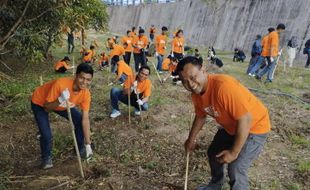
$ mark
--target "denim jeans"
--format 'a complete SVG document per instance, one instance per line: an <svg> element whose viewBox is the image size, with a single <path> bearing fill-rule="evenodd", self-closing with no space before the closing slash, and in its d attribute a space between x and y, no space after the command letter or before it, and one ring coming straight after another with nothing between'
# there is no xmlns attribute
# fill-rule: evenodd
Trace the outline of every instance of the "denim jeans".
<svg viewBox="0 0 310 190"><path fill-rule="evenodd" d="M249 73L254 74L259 70L263 62L264 59L265 58L259 55L255 56L257 57L252 68L250 69Z"/></svg>
<svg viewBox="0 0 310 190"><path fill-rule="evenodd" d="M229 183L232 190L249 190L248 177L248 170L251 165L253 160L257 158L261 152L267 136L266 134L259 135L249 134L249 135L238 156L236 160L229 164L228 165L228 175L230 179ZM231 149L235 141L235 137L229 134L223 129L219 129L214 137L212 142L208 150L208 154L209 162L211 169L211 174L212 178L210 184L211 185L221 187L224 181L224 164L220 164L216 159L216 155L223 150L227 150Z"/></svg>
<svg viewBox="0 0 310 190"><path fill-rule="evenodd" d="M119 80L120 84L124 83L126 81L127 77L127 75L126 74L122 74Z"/></svg>
<svg viewBox="0 0 310 190"><path fill-rule="evenodd" d="M49 120L49 113L45 111L43 107L38 105L31 102L31 108L35 117L36 122L39 129L40 135L40 144L42 160L46 160L47 158L51 157L52 143L52 134L50 125ZM71 112L72 118L75 128L75 134L80 152L84 149L84 137L82 125L82 114L75 108L71 108ZM68 119L67 109L63 111L53 111L57 114L67 119Z"/></svg>
<svg viewBox="0 0 310 190"><path fill-rule="evenodd" d="M142 66L146 65L146 58L144 53L142 52L140 53L134 53L135 70L137 72L139 71L139 67Z"/></svg>
<svg viewBox="0 0 310 190"><path fill-rule="evenodd" d="M111 58L111 73L115 73L117 69L117 65L116 62L114 62Z"/></svg>
<svg viewBox="0 0 310 190"><path fill-rule="evenodd" d="M119 101L127 105L128 105L128 96L123 93L123 89L121 88L112 88L110 94L111 103L112 109L117 110L119 111L119 107L118 103ZM132 93L131 92L130 99L130 105L136 108L136 110L139 110L139 106L137 102L137 98L136 94ZM142 110L144 111L148 110L148 104L146 101L141 107Z"/></svg>
<svg viewBox="0 0 310 190"><path fill-rule="evenodd" d="M273 80L273 76L274 70L276 66L277 63L276 62L277 57L273 57L274 61L272 63L270 57L266 57L267 59L268 65L256 75L259 77L263 77L262 76L267 73L267 81L271 81Z"/></svg>
<svg viewBox="0 0 310 190"><path fill-rule="evenodd" d="M162 71L162 65L163 59L163 55L159 54L158 53L157 59L158 61L157 66L156 70L157 68L157 71Z"/></svg>
<svg viewBox="0 0 310 190"><path fill-rule="evenodd" d="M130 65L131 53L132 52L125 52L125 55L123 57L125 62L129 65Z"/></svg>

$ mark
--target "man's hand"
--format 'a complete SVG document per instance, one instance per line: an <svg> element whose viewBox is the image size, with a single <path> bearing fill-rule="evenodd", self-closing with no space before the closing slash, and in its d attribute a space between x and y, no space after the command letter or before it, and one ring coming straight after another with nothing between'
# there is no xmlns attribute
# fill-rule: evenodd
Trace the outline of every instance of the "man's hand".
<svg viewBox="0 0 310 190"><path fill-rule="evenodd" d="M85 145L86 153L86 159L89 160L90 160L93 154L93 152L90 144L86 144L88 145Z"/></svg>
<svg viewBox="0 0 310 190"><path fill-rule="evenodd" d="M224 150L222 151L216 155L217 161L222 164L226 164L224 163L228 164L232 162L237 159L238 155L234 153L230 150Z"/></svg>
<svg viewBox="0 0 310 190"><path fill-rule="evenodd" d="M67 108L67 102L65 101L63 102L58 106L60 107ZM75 107L75 103L74 105L73 103L68 101L69 103L69 107L71 108Z"/></svg>
<svg viewBox="0 0 310 190"><path fill-rule="evenodd" d="M139 104L138 105L142 106L144 103L141 99L137 99L139 100L135 101Z"/></svg>
<svg viewBox="0 0 310 190"><path fill-rule="evenodd" d="M270 62L274 62L274 58L272 57L270 57Z"/></svg>
<svg viewBox="0 0 310 190"><path fill-rule="evenodd" d="M195 149L196 141L197 140L193 140L189 138L185 141L184 145L186 153L190 153L191 152Z"/></svg>
<svg viewBox="0 0 310 190"><path fill-rule="evenodd" d="M67 99L68 101L70 97L70 93L67 87L65 90L61 92L61 94L58 98L59 103L62 104L62 103L67 101Z"/></svg>
<svg viewBox="0 0 310 190"><path fill-rule="evenodd" d="M172 57L174 57L174 53L172 51L171 56Z"/></svg>

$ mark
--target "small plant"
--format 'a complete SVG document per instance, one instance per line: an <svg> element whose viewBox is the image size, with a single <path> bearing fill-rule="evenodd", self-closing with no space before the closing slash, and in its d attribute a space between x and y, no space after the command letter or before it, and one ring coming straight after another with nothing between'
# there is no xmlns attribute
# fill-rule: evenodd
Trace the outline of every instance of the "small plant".
<svg viewBox="0 0 310 190"><path fill-rule="evenodd" d="M73 148L73 140L70 135L62 134L60 131L53 134L53 145L52 154L55 158L56 157L67 147L71 145L72 145Z"/></svg>
<svg viewBox="0 0 310 190"><path fill-rule="evenodd" d="M305 173L310 172L310 161L299 161L297 165L297 170L301 173Z"/></svg>
<svg viewBox="0 0 310 190"><path fill-rule="evenodd" d="M292 143L298 145L306 146L310 144L310 141L301 136L293 135L292 134L291 138L290 138Z"/></svg>
<svg viewBox="0 0 310 190"><path fill-rule="evenodd" d="M153 170L157 167L157 163L153 161L151 161L147 163L146 162L145 167L147 169Z"/></svg>

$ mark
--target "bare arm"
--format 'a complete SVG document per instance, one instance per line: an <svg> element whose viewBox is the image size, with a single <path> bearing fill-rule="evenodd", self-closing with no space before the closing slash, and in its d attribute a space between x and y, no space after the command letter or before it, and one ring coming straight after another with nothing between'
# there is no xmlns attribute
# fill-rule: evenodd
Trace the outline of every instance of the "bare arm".
<svg viewBox="0 0 310 190"><path fill-rule="evenodd" d="M43 105L45 106L43 106L46 111L51 111L56 109L60 104L60 103L57 98L56 100L52 102L48 102Z"/></svg>
<svg viewBox="0 0 310 190"><path fill-rule="evenodd" d="M238 124L236 132L234 144L231 150L225 150L219 153L217 156L220 163L230 163L236 159L237 159L238 156L248 137L251 126L252 117L250 113L247 113L241 117L238 121Z"/></svg>
<svg viewBox="0 0 310 190"><path fill-rule="evenodd" d="M202 117L200 117L196 115L191 129L187 140L186 140L184 145L185 147L186 152L191 152L193 151L195 147L195 143L197 135L202 128L205 122L206 118L206 116Z"/></svg>
<svg viewBox="0 0 310 190"><path fill-rule="evenodd" d="M88 111L82 111L82 122L83 132L86 145L87 144L91 144L90 135L90 128L89 113Z"/></svg>

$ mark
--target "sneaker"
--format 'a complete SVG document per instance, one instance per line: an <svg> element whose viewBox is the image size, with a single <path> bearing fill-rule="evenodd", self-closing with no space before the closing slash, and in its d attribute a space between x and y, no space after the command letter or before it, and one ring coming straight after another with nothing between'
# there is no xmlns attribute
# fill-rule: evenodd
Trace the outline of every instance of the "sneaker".
<svg viewBox="0 0 310 190"><path fill-rule="evenodd" d="M134 113L135 116L140 116L141 114L142 113L138 110L135 110Z"/></svg>
<svg viewBox="0 0 310 190"><path fill-rule="evenodd" d="M272 80L267 79L264 83L272 83Z"/></svg>
<svg viewBox="0 0 310 190"><path fill-rule="evenodd" d="M112 113L110 115L111 118L115 118L121 115L121 112L117 110L112 110Z"/></svg>
<svg viewBox="0 0 310 190"><path fill-rule="evenodd" d="M207 184L209 185L202 184L204 185L200 185L197 189L198 190L221 190L222 186L220 185L219 185L212 183Z"/></svg>
<svg viewBox="0 0 310 190"><path fill-rule="evenodd" d="M163 74L163 71L158 71L159 74Z"/></svg>
<svg viewBox="0 0 310 190"><path fill-rule="evenodd" d="M261 76L260 78L257 74L255 77L257 80L261 80Z"/></svg>
<svg viewBox="0 0 310 190"><path fill-rule="evenodd" d="M42 161L42 169L45 169L43 170L48 169L53 167L53 166L51 157L46 158L48 159Z"/></svg>

